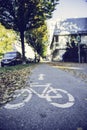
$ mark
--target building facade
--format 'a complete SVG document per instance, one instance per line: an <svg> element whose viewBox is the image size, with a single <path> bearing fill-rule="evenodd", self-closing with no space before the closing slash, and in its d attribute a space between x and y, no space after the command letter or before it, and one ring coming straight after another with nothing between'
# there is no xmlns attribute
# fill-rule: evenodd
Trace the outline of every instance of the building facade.
<svg viewBox="0 0 87 130"><path fill-rule="evenodd" d="M51 44L50 46L52 59L54 61L62 61L79 62L86 62L87 64L87 18L69 18L71 19L66 19L56 22L54 31Z"/></svg>

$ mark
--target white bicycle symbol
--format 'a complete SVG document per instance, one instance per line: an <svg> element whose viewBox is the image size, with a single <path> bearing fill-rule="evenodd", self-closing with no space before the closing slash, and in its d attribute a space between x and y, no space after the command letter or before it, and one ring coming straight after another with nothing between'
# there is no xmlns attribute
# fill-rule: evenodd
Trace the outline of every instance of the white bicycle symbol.
<svg viewBox="0 0 87 130"><path fill-rule="evenodd" d="M33 84L32 84L30 88L25 88L27 89L18 90L20 91L19 95L17 92L15 95L17 100L19 97L25 96L22 98L24 98L21 102L17 103L7 103L4 107L4 108L9 109L16 109L22 107L28 102L29 102L32 97L33 94L35 94L40 98L46 99L50 104L56 107L63 108L68 108L72 106L73 105L74 105L75 100L73 96L69 93L66 91L62 89L58 89L51 87L51 83L50 85L49 83L45 85ZM34 88L39 87L41 87L39 88L45 87L45 88L41 93L40 95L35 89L32 88L36 87Z"/></svg>

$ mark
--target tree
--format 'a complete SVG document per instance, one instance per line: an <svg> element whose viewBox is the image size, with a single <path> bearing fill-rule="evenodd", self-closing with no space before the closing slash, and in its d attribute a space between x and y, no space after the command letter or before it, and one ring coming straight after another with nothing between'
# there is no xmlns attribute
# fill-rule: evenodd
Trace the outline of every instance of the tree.
<svg viewBox="0 0 87 130"><path fill-rule="evenodd" d="M0 53L2 56L4 52L5 53L7 51L11 51L12 50L12 46L16 38L16 34L12 31L14 30L8 30L3 26L0 24L0 33L1 31L0 36Z"/></svg>
<svg viewBox="0 0 87 130"><path fill-rule="evenodd" d="M39 54L40 56L45 57L46 55L47 47L48 43L47 45L48 41L47 27L46 24L43 25L37 28L30 30L26 32L25 37L27 41L28 44L34 48L34 52Z"/></svg>
<svg viewBox="0 0 87 130"><path fill-rule="evenodd" d="M0 0L0 21L6 28L15 30L16 31L20 32L20 36L22 48L22 53L23 59L25 59L25 55L24 38L24 32L28 29L30 29L38 27L44 24L45 19L51 17L56 5L58 2L58 0L4 0L4 3L3 0Z"/></svg>

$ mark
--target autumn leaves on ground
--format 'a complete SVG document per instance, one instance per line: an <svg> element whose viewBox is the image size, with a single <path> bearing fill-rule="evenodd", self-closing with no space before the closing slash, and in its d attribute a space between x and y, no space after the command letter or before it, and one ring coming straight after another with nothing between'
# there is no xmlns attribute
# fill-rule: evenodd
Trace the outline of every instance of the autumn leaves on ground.
<svg viewBox="0 0 87 130"><path fill-rule="evenodd" d="M31 63L33 64L20 65L8 67L1 67L0 70L0 107L6 103L7 102L11 101L13 98L13 97L15 90L16 90L26 87L26 82L28 78L29 81L29 78L31 71L37 64L35 64ZM48 63L46 63L52 66L67 72L69 72L66 74L70 73L74 76L80 78L80 80L81 80L87 83L87 64L71 63L54 62ZM83 69L81 70L82 71L78 70L78 68L85 68L86 71L83 71ZM70 70L70 67L77 67L77 69L73 69L71 68Z"/></svg>
<svg viewBox="0 0 87 130"><path fill-rule="evenodd" d="M8 102L13 99L13 95L15 91L16 90L22 88L26 87L25 86L26 81L29 76L31 71L33 68L34 66L35 68L35 64L29 64L27 65L21 65L9 67L0 68L0 107L7 102Z"/></svg>

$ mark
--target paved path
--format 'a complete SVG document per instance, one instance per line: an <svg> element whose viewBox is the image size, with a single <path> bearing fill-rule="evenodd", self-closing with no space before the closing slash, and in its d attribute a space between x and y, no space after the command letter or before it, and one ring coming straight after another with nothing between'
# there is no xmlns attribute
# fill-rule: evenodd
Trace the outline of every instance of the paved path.
<svg viewBox="0 0 87 130"><path fill-rule="evenodd" d="M15 92L16 99L12 101L13 102L7 104L0 109L0 130L87 130L87 84L78 79L75 78L68 73L61 70L57 68L52 67L45 64L41 64L36 67L32 72L32 74L30 78L27 82L26 89L23 89Z"/></svg>

